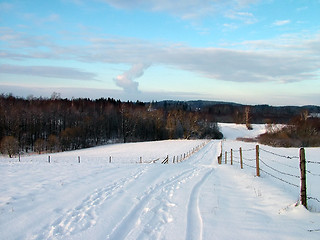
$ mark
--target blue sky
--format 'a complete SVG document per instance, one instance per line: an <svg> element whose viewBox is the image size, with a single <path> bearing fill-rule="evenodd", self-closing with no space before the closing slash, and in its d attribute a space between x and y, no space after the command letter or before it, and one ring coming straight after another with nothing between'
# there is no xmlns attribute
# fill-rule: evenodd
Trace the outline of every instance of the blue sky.
<svg viewBox="0 0 320 240"><path fill-rule="evenodd" d="M91 98L110 97L123 100L157 101L169 99L180 100L207 100L230 101L247 104L293 105L320 104L320 0L186 0L182 1L162 0L59 0L45 1L39 0L25 1L0 1L0 93L12 93L17 96L39 96L50 97L52 92L60 92L62 97L87 97Z"/></svg>

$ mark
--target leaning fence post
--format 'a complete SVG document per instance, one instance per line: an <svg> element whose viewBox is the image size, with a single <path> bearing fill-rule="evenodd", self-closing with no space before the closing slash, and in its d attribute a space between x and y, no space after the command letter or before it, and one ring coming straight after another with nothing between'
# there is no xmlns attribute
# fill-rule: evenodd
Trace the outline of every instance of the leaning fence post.
<svg viewBox="0 0 320 240"><path fill-rule="evenodd" d="M259 178L260 177L260 173L259 162L259 145L256 145L256 174Z"/></svg>
<svg viewBox="0 0 320 240"><path fill-rule="evenodd" d="M231 165L233 165L233 150L231 148Z"/></svg>
<svg viewBox="0 0 320 240"><path fill-rule="evenodd" d="M240 152L240 163L241 169L243 169L243 165L242 154L242 149L241 146L239 150Z"/></svg>
<svg viewBox="0 0 320 240"><path fill-rule="evenodd" d="M300 148L299 157L300 155L300 166L301 182L300 199L302 205L306 208L307 208L307 199L306 182L306 163L305 154L305 150L304 148Z"/></svg>

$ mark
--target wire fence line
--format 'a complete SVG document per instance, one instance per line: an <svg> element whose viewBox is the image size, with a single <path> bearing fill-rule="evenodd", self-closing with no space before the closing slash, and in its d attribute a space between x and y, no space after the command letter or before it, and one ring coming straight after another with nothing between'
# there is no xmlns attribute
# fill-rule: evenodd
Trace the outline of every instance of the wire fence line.
<svg viewBox="0 0 320 240"><path fill-rule="evenodd" d="M244 162L243 161L243 165L250 167L250 168L254 168L255 170L256 166L253 166L248 164Z"/></svg>
<svg viewBox="0 0 320 240"><path fill-rule="evenodd" d="M285 175L293 177L300 179L300 176L294 175L295 174L286 173L282 171L278 170L273 167L272 167L264 162L263 160L259 158L260 163L261 162L267 167L273 170L274 171L279 173Z"/></svg>
<svg viewBox="0 0 320 240"><path fill-rule="evenodd" d="M240 164L241 168L244 166L257 170L256 176L260 176L260 171L264 174L269 176L277 180L296 188L300 188L300 199L302 204L307 208L307 200L316 202L320 203L319 197L312 196L312 194L307 196L306 181L307 175L315 177L320 177L320 173L315 173L314 170L306 169L306 164L313 165L319 165L320 162L307 160L305 158L305 152L304 148L300 148L299 156L294 156L286 155L271 151L264 148L260 148L258 144L256 148L242 149L240 146L239 150L230 149L230 151L225 151L224 155L226 164L230 158L231 165L236 164ZM289 162L285 163L278 158L290 160ZM252 153L247 153L254 151L255 149L255 157L256 158L252 157ZM299 160L299 162L292 162L291 160ZM247 152L244 154L250 156L243 156L243 152ZM301 152L303 149L303 158ZM301 199L305 198L305 202L306 203ZM265 154L261 154L262 151ZM240 153L240 156L237 154ZM221 164L221 160L219 163Z"/></svg>
<svg viewBox="0 0 320 240"><path fill-rule="evenodd" d="M286 167L294 169L299 170L299 167L294 166L280 162L281 161L277 161L273 159L269 159L269 157L267 160L278 164Z"/></svg>
<svg viewBox="0 0 320 240"><path fill-rule="evenodd" d="M272 177L277 179L283 182L288 184L299 188L300 186L296 184L290 182L280 178L268 172L261 169L259 170L261 171Z"/></svg>
<svg viewBox="0 0 320 240"><path fill-rule="evenodd" d="M25 163L47 163L51 164L68 163L72 164L77 163L97 163L101 164L106 163L129 164L147 164L160 163L164 164L173 163L177 163L181 162L185 160L208 144L209 143L208 139L181 154L172 153L170 154L160 156L153 153L154 157L151 156L147 157L143 156L143 152L141 155L137 154L134 156L126 154L126 155L117 154L113 155L109 153L105 153L90 155L86 154L81 156L81 154L77 155L78 154L70 155L60 156L55 153L37 154L25 156L19 154L16 158L10 158L9 163L17 162L22 164Z"/></svg>

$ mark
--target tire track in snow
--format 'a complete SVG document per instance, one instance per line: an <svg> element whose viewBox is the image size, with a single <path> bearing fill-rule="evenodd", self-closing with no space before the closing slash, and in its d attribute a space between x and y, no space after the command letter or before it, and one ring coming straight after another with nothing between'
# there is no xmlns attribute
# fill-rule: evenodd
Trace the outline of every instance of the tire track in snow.
<svg viewBox="0 0 320 240"><path fill-rule="evenodd" d="M189 180L198 175L200 170L194 169L192 173L187 176L176 181L163 187L160 191L156 193L154 198L146 205L143 212L138 219L142 222L136 230L126 236L130 239L164 239L163 232L167 224L177 220L172 213L173 207L177 207L179 203L174 203L173 200L177 190L181 188L183 184L186 184Z"/></svg>
<svg viewBox="0 0 320 240"><path fill-rule="evenodd" d="M201 188L208 178L213 171L213 169L210 169L193 188L190 197L188 207L186 237L187 240L201 240L202 238L203 223L200 211L199 201L199 197Z"/></svg>
<svg viewBox="0 0 320 240"><path fill-rule="evenodd" d="M132 209L123 219L113 230L107 237L107 239L126 239L127 236L132 233L132 232L140 223L141 215L145 213L145 209L147 209L147 206L150 201L156 199L156 194L162 190L171 186L185 180L186 178L190 178L198 173L198 169L189 169L177 175L172 177L154 185L154 186L150 187L148 191L144 192L140 199L139 198L139 203L135 205Z"/></svg>
<svg viewBox="0 0 320 240"><path fill-rule="evenodd" d="M105 201L110 199L123 189L129 184L134 181L145 173L148 167L139 170L133 174L129 176L123 178L104 188L96 189L93 193L88 196L76 207L67 211L64 215L60 217L49 226L45 227L44 232L32 238L37 240L44 239L54 239L58 236L60 237L67 236L83 231L96 224L98 217L96 212L96 208L103 204Z"/></svg>

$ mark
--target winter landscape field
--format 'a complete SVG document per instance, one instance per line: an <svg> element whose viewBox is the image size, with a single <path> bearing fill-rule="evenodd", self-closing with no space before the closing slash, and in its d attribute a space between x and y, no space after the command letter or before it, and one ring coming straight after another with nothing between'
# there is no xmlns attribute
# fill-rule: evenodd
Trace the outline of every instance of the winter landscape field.
<svg viewBox="0 0 320 240"><path fill-rule="evenodd" d="M237 137L253 137L265 131L265 125L253 125L253 131L248 131L244 125L228 124L218 124L226 139L220 140L172 140L153 142L114 144L74 151L50 154L50 164L48 154L23 156L19 159L0 156L0 239L116 239L211 239L320 239L320 163L320 148L306 148L307 170L307 188L309 211L299 204L300 190L299 148L276 148L260 145L260 159L261 177L257 177L254 160L256 143L237 141ZM244 165L242 170L239 164L239 147L242 148ZM218 164L217 157L223 152L222 165ZM230 164L230 150L233 149L233 165ZM168 157L168 164L160 163ZM225 152L229 153L225 164Z"/></svg>

